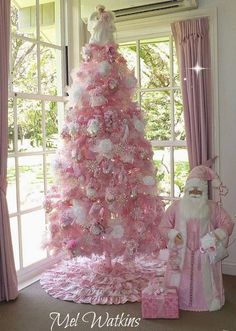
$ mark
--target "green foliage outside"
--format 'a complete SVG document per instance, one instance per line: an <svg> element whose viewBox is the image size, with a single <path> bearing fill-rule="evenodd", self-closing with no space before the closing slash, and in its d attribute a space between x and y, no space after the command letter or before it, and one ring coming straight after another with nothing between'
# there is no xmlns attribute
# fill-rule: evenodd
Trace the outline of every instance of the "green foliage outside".
<svg viewBox="0 0 236 331"><path fill-rule="evenodd" d="M36 44L24 40L18 37L14 37L14 33L16 33L18 24L18 10L12 5L11 12L11 23L13 35L12 41L11 72L13 79L13 88L14 92L32 93L37 95L38 91L38 82L37 61ZM18 138L22 143L25 139L29 139L31 147L39 147L43 145L42 123L43 123L42 101L17 99L17 124ZM56 80L55 50L41 46L40 51L40 69L41 89L43 93L50 95L57 95ZM47 103L45 120L46 134L46 146L53 149L53 136L58 133L57 112L57 107L55 102ZM15 151L14 140L14 123L13 100L9 98L9 122L8 126L9 132L9 151L13 152Z"/></svg>
<svg viewBox="0 0 236 331"><path fill-rule="evenodd" d="M183 111L182 98L180 88L179 76L176 70L177 66L174 46L173 49L174 56L173 61L173 77L170 76L170 66L171 64L169 38L162 39L154 41L145 41L140 43L140 51L141 89L140 99L141 97L141 106L143 110L146 124L146 137L150 140L165 141L169 140L176 141L182 141L186 139L183 117ZM169 155L168 147L165 151L161 148L154 148L154 162L157 168L157 180L159 184L159 192L164 196L170 196L170 164L169 159L160 155ZM175 197L181 196L183 192L185 183L189 169L189 165L186 159L186 149L175 148L173 152L176 157L174 168L175 175L174 182L174 189ZM136 65L136 44L129 44L121 46L121 51L127 60L130 68ZM171 106L172 102L174 107L173 129L171 123ZM182 152L184 159L180 160ZM161 90L153 91L153 89L158 88ZM176 87L171 90L170 87Z"/></svg>

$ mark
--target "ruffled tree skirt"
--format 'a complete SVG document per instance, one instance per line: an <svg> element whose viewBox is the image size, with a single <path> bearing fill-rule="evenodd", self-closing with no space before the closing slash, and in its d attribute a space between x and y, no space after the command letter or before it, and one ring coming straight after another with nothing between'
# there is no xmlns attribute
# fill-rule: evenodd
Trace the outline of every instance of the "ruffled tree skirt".
<svg viewBox="0 0 236 331"><path fill-rule="evenodd" d="M42 288L53 297L63 300L73 301L77 303L104 304L122 304L126 302L141 302L141 290L147 286L150 279L163 276L166 268L166 261L160 258L156 259L145 256L136 258L134 262L125 262L120 259L112 259L112 268L109 268L104 262L104 257L94 257L90 258L79 257L68 260L63 260L52 269L43 274L40 281Z"/></svg>

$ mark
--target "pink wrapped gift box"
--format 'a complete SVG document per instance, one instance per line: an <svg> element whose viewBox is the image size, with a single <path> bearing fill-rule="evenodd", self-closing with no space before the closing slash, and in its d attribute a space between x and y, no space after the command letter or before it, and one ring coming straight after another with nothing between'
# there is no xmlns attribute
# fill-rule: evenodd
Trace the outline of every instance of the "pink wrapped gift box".
<svg viewBox="0 0 236 331"><path fill-rule="evenodd" d="M148 287L142 291L142 317L145 319L153 319L157 318L174 319L179 319L179 314L178 297L176 288L155 289Z"/></svg>

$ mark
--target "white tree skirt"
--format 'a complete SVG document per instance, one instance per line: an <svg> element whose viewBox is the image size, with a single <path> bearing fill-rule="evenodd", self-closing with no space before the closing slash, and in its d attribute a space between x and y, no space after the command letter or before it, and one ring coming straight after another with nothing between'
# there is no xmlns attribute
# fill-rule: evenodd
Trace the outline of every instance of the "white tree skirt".
<svg viewBox="0 0 236 331"><path fill-rule="evenodd" d="M150 280L164 275L167 262L163 259L156 259L145 256L136 258L134 262L130 263L117 259L112 260L112 269L108 269L104 264L104 257L83 258L79 257L69 260L64 260L58 264L52 269L43 274L40 281L42 287L47 293L56 298L63 300L73 301L77 303L104 304L122 304L126 302L141 302L141 290L145 288Z"/></svg>

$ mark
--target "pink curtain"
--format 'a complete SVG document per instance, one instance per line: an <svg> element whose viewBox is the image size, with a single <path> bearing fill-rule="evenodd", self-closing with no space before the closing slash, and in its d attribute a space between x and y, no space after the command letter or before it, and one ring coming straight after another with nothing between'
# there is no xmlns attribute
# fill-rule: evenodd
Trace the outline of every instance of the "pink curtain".
<svg viewBox="0 0 236 331"><path fill-rule="evenodd" d="M15 299L18 295L16 271L15 269L13 253L11 238L9 218L6 197L6 190L7 184L6 180L7 170L8 136L8 74L9 52L10 19L10 0L0 0L0 53L1 51L0 60L0 107L0 301L7 301Z"/></svg>
<svg viewBox="0 0 236 331"><path fill-rule="evenodd" d="M184 115L188 153L190 165L190 169L197 165L206 164L208 160L212 158L212 106L211 71L210 56L209 33L209 23L207 17L177 22L171 25L172 31L176 45L178 62L179 63L181 84L183 99ZM196 65L205 68L197 73L197 70L192 70Z"/></svg>

